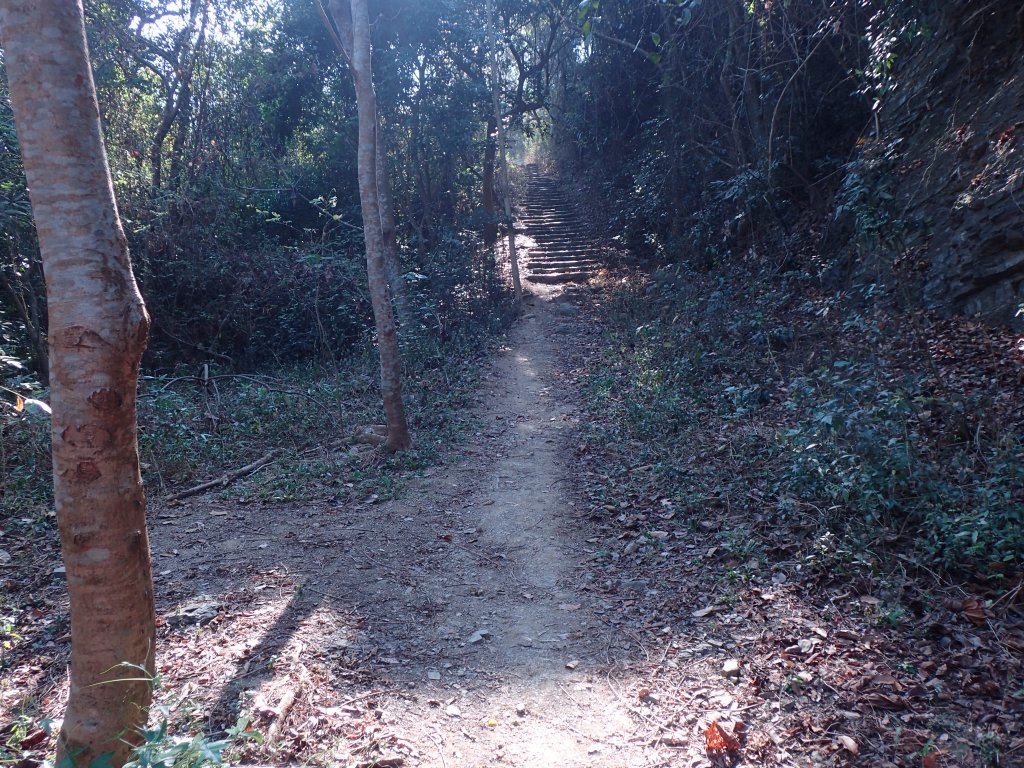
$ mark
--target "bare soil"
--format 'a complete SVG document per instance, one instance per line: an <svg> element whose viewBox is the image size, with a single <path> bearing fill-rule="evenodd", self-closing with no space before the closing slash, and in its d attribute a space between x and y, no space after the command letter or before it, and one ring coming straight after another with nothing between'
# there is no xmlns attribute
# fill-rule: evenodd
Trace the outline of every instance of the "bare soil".
<svg viewBox="0 0 1024 768"><path fill-rule="evenodd" d="M255 711L261 731L278 722L276 744L258 756L344 764L402 758L406 764L427 766L542 765L620 766L648 764L621 691L633 687L629 670L636 643L593 612L588 594L582 590L585 528L572 495L573 454L569 442L577 417L574 386L559 365L575 327L575 309L559 288L540 287L486 374L472 438L453 448L446 464L413 481L398 500L341 508L318 504L242 507L196 500L158 512L152 542L164 612L159 666L174 696L207 699L210 717L230 721L235 710Z"/></svg>

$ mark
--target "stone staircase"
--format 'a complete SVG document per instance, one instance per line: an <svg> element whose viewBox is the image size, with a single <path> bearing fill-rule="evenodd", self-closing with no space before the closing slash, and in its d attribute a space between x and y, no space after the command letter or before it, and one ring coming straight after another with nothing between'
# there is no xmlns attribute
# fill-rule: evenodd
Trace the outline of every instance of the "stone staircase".
<svg viewBox="0 0 1024 768"><path fill-rule="evenodd" d="M602 265L600 244L587 235L587 228L579 219L557 180L546 174L537 165L527 165L525 169L527 178L525 200L521 207L522 231L536 244L528 249L525 279L530 282L549 284L577 282L586 282Z"/></svg>

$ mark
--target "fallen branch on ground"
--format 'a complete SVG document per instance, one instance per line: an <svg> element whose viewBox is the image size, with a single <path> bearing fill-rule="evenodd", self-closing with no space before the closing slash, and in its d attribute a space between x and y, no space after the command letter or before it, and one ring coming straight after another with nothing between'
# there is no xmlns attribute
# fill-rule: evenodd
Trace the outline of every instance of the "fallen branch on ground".
<svg viewBox="0 0 1024 768"><path fill-rule="evenodd" d="M232 482L261 468L281 453L281 449L274 449L259 459L243 467L227 473L218 478L168 496L166 500L172 502L200 494L211 489L225 487Z"/></svg>
<svg viewBox="0 0 1024 768"><path fill-rule="evenodd" d="M286 691L278 706L278 714L277 718L270 727L267 734L266 743L269 746L273 746L280 736L291 710L295 703L297 697L301 691L301 682L299 685Z"/></svg>

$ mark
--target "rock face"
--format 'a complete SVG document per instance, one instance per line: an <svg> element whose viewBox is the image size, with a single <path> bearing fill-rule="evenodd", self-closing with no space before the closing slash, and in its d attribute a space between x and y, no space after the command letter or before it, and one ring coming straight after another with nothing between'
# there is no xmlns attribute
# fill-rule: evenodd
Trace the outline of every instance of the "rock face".
<svg viewBox="0 0 1024 768"><path fill-rule="evenodd" d="M1008 0L980 4L971 0L946 0L927 17L929 29L910 50L897 54L894 87L883 100L879 113L880 135L864 149L866 163L874 151L878 172L896 180L887 192L892 195L891 218L906 230L894 249L904 258L896 260L896 275L923 304L949 314L960 313L1024 327L1024 317L1016 316L1024 300L1024 5ZM876 269L878 264L862 265L862 269Z"/></svg>

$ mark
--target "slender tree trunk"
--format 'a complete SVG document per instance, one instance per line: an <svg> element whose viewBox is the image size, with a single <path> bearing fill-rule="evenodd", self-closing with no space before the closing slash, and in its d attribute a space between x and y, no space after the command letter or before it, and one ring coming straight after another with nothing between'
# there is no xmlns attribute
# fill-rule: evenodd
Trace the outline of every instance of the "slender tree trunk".
<svg viewBox="0 0 1024 768"><path fill-rule="evenodd" d="M737 167L747 164L746 145L740 127L740 103L733 84L735 72L739 62L738 55L743 52L739 40L739 36L744 22L742 17L745 12L738 0L728 0L728 38L725 44L725 56L720 75L720 82L725 99Z"/></svg>
<svg viewBox="0 0 1024 768"><path fill-rule="evenodd" d="M484 228L484 242L486 246L493 247L498 238L497 217L497 209L495 191L495 170L497 150L497 144L495 139L496 129L495 119L492 113L487 122L487 132L482 174L482 203L487 219Z"/></svg>
<svg viewBox="0 0 1024 768"><path fill-rule="evenodd" d="M410 136L410 149L412 168L420 201L417 250L421 257L426 256L432 239L431 225L432 217L432 198L429 171L422 148L421 131L422 107L426 76L426 60L421 56L417 63L418 85L417 91L412 107L412 122Z"/></svg>
<svg viewBox="0 0 1024 768"><path fill-rule="evenodd" d="M387 167L387 145L383 135L383 130L378 117L375 135L375 180L378 197L385 270L395 312L403 324L408 318L407 306L401 272L401 265L397 242L397 227L393 201L393 191ZM344 23L339 20L339 13L332 5L332 14L341 28L340 33L331 22L321 0L314 0L320 17L339 53L351 66L352 52L350 16L346 16Z"/></svg>
<svg viewBox="0 0 1024 768"><path fill-rule="evenodd" d="M383 402L388 430L386 448L391 451L407 450L411 444L401 393L401 364L394 313L389 292L381 209L378 187L378 121L373 83L368 11L365 0L331 0L330 7L338 28L339 37L350 66L357 96L358 116L358 176L366 253L369 290L375 318L381 373Z"/></svg>
<svg viewBox="0 0 1024 768"><path fill-rule="evenodd" d="M502 181L504 189L504 204L510 262L515 301L520 302L522 298L522 290L515 241L514 223L511 210L511 189L509 179L503 119L500 106L500 86L496 36L494 31L493 14L493 0L486 0L487 22L487 33L490 43L492 94L494 117L496 123Z"/></svg>
<svg viewBox="0 0 1024 768"><path fill-rule="evenodd" d="M384 139L382 129L378 120L376 139L376 180L379 203L385 267L394 307L399 323L406 324L409 318L397 241L397 226L393 200L393 192L389 173L387 167L387 145Z"/></svg>
<svg viewBox="0 0 1024 768"><path fill-rule="evenodd" d="M202 17L198 16L199 6L193 2L188 27L182 34L191 35L192 28L199 17L200 25L194 48L189 52L187 45L182 44L179 49L179 56L183 54L190 57L182 66L175 66L175 72L170 75L160 121L150 147L151 179L151 194L158 194L163 183L163 146L179 115L190 113L192 93L191 88L191 80L203 54L208 16L208 4L204 1L202 5ZM187 130L187 126L183 126L182 130Z"/></svg>
<svg viewBox="0 0 1024 768"><path fill-rule="evenodd" d="M0 29L15 115L45 270L49 311L54 497L70 597L72 647L69 701L58 743L58 764L66 757L85 767L102 754L111 753L113 766L123 765L146 717L152 693L145 674L153 671L155 624L150 559L136 437L136 391L139 363L147 338L149 320L135 282L113 193L86 44L81 0L0 0Z"/></svg>
<svg viewBox="0 0 1024 768"><path fill-rule="evenodd" d="M192 97L190 88L186 88L187 93L183 95L183 103L178 121L177 129L172 144L169 161L169 170L168 181L172 190L179 190L181 183L181 174L183 157L188 138L190 123L192 116Z"/></svg>

